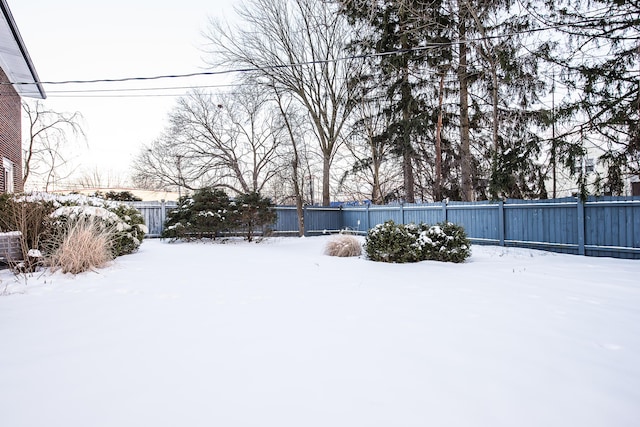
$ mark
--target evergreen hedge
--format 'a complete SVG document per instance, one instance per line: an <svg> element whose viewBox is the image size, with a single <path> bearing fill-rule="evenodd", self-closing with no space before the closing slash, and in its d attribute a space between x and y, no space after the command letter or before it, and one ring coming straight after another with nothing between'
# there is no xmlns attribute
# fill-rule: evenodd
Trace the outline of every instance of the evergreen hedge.
<svg viewBox="0 0 640 427"><path fill-rule="evenodd" d="M188 240L207 238L214 239L223 234L229 235L240 234L244 236L246 240L252 241L256 231L266 234L269 226L276 221L277 215L274 210L274 206L270 199L263 197L258 193L254 192L242 194L231 200L224 190L211 188L204 188L196 191L192 196L182 197L178 203L178 207L169 213L162 236L164 238Z"/></svg>
<svg viewBox="0 0 640 427"><path fill-rule="evenodd" d="M417 262L427 260L431 260L460 263L465 261L471 254L471 245L462 226L447 222L439 223L435 225L419 224L397 224L390 220L369 230L365 240L365 251L369 259L375 261L397 263Z"/></svg>

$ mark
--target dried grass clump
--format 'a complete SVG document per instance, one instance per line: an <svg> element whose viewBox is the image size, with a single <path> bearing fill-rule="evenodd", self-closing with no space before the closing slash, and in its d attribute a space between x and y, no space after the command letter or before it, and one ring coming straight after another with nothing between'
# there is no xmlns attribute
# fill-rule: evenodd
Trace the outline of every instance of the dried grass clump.
<svg viewBox="0 0 640 427"><path fill-rule="evenodd" d="M334 238L327 243L325 250L325 254L330 256L347 257L360 256L362 252L362 247L359 241L356 237L348 235L341 235Z"/></svg>
<svg viewBox="0 0 640 427"><path fill-rule="evenodd" d="M56 242L56 246L49 255L47 263L54 271L60 269L64 273L78 274L92 269L104 267L113 257L112 246L114 231L106 227L93 218L84 218L68 223L64 232Z"/></svg>

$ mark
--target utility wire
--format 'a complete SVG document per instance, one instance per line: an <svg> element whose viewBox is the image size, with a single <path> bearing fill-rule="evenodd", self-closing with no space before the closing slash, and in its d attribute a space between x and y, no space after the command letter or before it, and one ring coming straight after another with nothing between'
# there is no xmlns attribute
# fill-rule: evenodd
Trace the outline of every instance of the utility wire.
<svg viewBox="0 0 640 427"><path fill-rule="evenodd" d="M31 85L35 84L56 85L79 84L112 83L117 83L133 81L148 81L166 79L176 79L205 76L214 76L238 73L243 73L254 72L260 70L272 70L322 64L332 63L350 60L368 58L379 57L430 50L433 50L455 45L473 43L485 40L489 40L528 34L560 28L569 24L558 24L554 26L548 26L505 34L487 36L478 38L436 43L431 42L423 46L405 49L398 49L384 52L359 54L329 59L305 61L295 63L248 67L228 70L195 72L182 74L171 74L151 76L142 76L115 78L85 79L54 81L20 82L0 82L0 85ZM585 23L590 23L594 20L585 20ZM570 25L576 25L575 21Z"/></svg>

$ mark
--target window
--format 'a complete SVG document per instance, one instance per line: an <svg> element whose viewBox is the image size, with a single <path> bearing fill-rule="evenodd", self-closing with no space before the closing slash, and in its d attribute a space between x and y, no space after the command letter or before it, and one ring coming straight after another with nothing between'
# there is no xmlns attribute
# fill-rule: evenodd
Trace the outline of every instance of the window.
<svg viewBox="0 0 640 427"><path fill-rule="evenodd" d="M5 187L5 193L12 193L14 190L14 171L13 164L9 159L3 158L4 179Z"/></svg>

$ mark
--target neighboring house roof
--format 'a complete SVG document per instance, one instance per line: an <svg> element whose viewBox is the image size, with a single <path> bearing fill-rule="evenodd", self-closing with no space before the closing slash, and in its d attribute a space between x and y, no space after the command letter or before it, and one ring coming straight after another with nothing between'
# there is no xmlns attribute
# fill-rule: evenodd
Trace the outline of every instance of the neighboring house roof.
<svg viewBox="0 0 640 427"><path fill-rule="evenodd" d="M8 6L6 0L0 0L0 65L19 95L26 97L45 99L46 95L19 31Z"/></svg>

